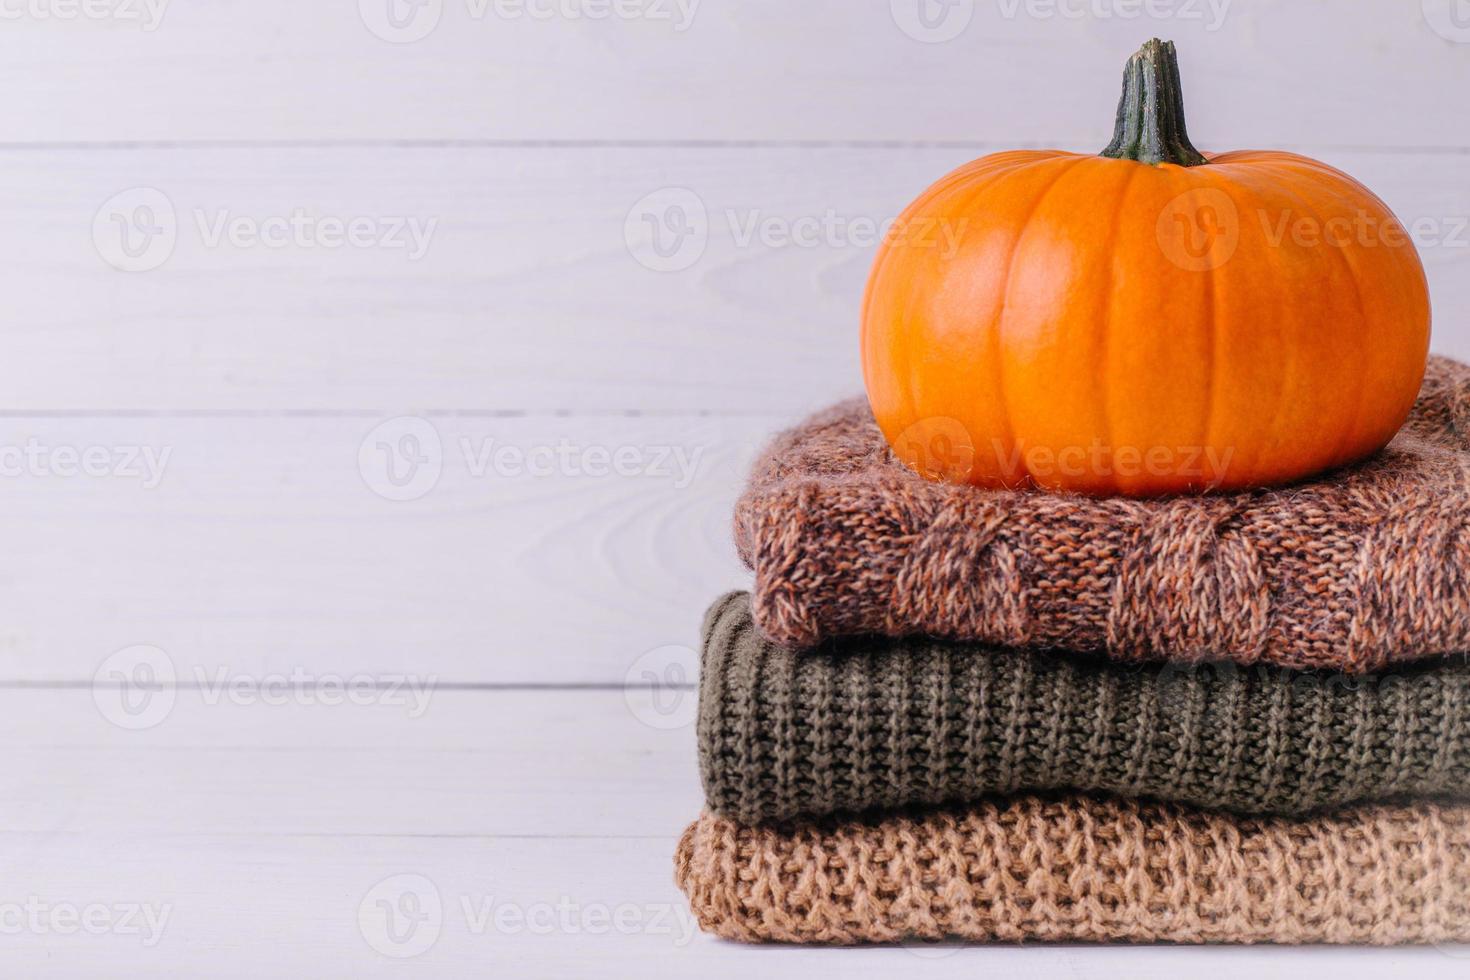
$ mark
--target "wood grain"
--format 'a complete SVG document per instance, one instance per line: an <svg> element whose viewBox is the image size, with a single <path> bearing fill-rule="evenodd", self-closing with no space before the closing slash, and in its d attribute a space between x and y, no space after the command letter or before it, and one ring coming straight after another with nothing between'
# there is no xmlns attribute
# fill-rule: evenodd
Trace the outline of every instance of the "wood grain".
<svg viewBox="0 0 1470 980"><path fill-rule="evenodd" d="M0 411L360 411L383 414L430 409L604 412L804 412L860 389L856 320L878 230L930 181L975 154L970 149L654 148L268 148L29 151L0 152L0 288L8 300L9 321L0 344ZM1436 309L1435 349L1470 357L1470 197L1461 156L1337 151L1323 155L1373 187L1419 235ZM122 238L105 203L140 186L159 190L175 213L176 243L156 269L123 273L106 262ZM322 246L320 231L277 247L220 231L222 219L270 234L271 222L298 216L316 230L323 219L369 222L368 242L412 241L394 222L417 221L428 249L415 261L409 247ZM645 248L654 239L645 222L690 214L697 206L708 217L686 241L695 243L666 262ZM134 193L120 207L131 218L140 198Z"/></svg>
<svg viewBox="0 0 1470 980"><path fill-rule="evenodd" d="M112 724L114 702L83 687L64 689L0 689L0 730L13 748L11 764L0 781L6 792L4 833L65 836L432 837L529 838L587 836L671 841L701 806L690 711L660 716L656 703L695 698L692 691L609 690L497 691L428 687L421 699L402 698L385 685L350 701L305 681L292 687L158 692L169 704L146 729Z"/></svg>
<svg viewBox="0 0 1470 980"><path fill-rule="evenodd" d="M1435 32L1417 2L1312 0L962 0L930 11L952 11L961 30L951 41L926 44L898 26L918 24L916 0L854 4L847 0L636 0L631 17L588 18L589 0L437 0L419 7L438 27L417 43L393 44L371 33L361 12L384 24L388 0L304 4L290 0L149 0L165 6L154 30L145 17L62 20L31 15L8 19L0 36L0 85L15 95L0 106L0 130L11 143L191 140L948 141L1103 146L1110 131L1123 62L1149 36L1172 38L1181 46L1192 130L1204 145L1250 147L1309 143L1377 147L1462 146L1470 142L1470 106L1460 97L1470 49ZM398 3L405 19L417 8Z"/></svg>
<svg viewBox="0 0 1470 980"><path fill-rule="evenodd" d="M137 643L166 650L182 683L227 673L254 677L293 672L438 675L445 682L621 684L643 654L667 646L694 647L703 609L721 591L748 583L730 542L730 511L754 452L783 420L779 417L467 417L448 414L383 429L379 417L280 417L0 419L0 531L11 559L0 577L0 679L88 680L106 656ZM50 452L70 448L77 457L101 449L112 462L108 475L90 476L51 464ZM438 480L395 487L388 481L389 463L405 476L412 458L434 458L419 471ZM168 460L150 489L146 456ZM136 451L135 476L123 470L127 452ZM34 466L14 454L37 446Z"/></svg>

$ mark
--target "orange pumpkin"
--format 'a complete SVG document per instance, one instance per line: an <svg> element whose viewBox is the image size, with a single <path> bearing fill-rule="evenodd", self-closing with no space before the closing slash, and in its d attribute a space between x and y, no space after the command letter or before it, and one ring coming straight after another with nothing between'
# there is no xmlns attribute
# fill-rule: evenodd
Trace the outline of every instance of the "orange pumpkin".
<svg viewBox="0 0 1470 980"><path fill-rule="evenodd" d="M1204 157L1188 142L1174 45L1153 40L1128 61L1114 140L1099 156L1055 151L1008 151L974 161L943 178L907 208L879 250L867 288L862 317L862 355L867 391L876 420L900 459L927 477L990 487L1032 486L1094 494L1152 495L1281 484L1359 460L1383 447L1406 420L1427 364L1430 313L1425 276L1415 246L1387 206L1363 185L1324 163L1286 152L1242 151Z"/></svg>

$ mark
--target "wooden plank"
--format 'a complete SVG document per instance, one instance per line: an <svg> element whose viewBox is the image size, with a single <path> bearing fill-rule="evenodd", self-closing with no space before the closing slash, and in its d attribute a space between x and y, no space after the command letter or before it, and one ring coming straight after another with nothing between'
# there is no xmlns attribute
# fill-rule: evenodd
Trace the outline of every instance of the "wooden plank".
<svg viewBox="0 0 1470 980"><path fill-rule="evenodd" d="M214 149L0 152L0 282L10 313L0 349L0 411L233 410L357 410L386 414L435 408L550 411L801 412L858 390L857 319L877 229L934 178L973 155L968 149L394 148ZM1470 357L1470 194L1458 155L1334 152L1326 156L1376 189L1419 235L1437 310L1436 350ZM117 219L159 220L166 207L175 215L173 247L127 257ZM687 248L656 255L646 220L695 220ZM338 244L353 219L365 219L363 247ZM166 259L150 271L118 272L103 256L124 265ZM428 248L418 259L406 229L412 220ZM232 245L221 219L244 221ZM285 233L279 248L250 237ZM287 223L302 215L301 245ZM166 201L137 191L155 187Z"/></svg>
<svg viewBox="0 0 1470 980"><path fill-rule="evenodd" d="M127 711L117 688L0 689L0 725L11 761L1 776L0 833L80 839L111 836L272 838L289 836L524 838L588 836L672 840L698 812L703 801L695 757L692 689L468 690L425 685L357 684L341 691L319 676L302 676L291 684L132 690Z"/></svg>
<svg viewBox="0 0 1470 980"><path fill-rule="evenodd" d="M929 140L1103 145L1110 130L1121 65L1144 37L1173 37L1184 50L1193 131L1207 143L1224 147L1317 143L1341 146L1464 145L1470 130L1470 103L1423 93L1464 91L1470 54L1441 3L1347 3L1325 0L967 0L927 10L945 15L923 28L916 0L854 5L846 0L639 0L614 6L579 0L440 0L395 6L406 30L386 31L389 0L312 4L281 0L105 0L85 6L101 15L61 19L71 0L30 0L12 5L0 38L0 87L17 95L0 105L0 129L7 141L214 140ZM399 40L434 27L416 43L392 43L374 34L369 24Z"/></svg>
<svg viewBox="0 0 1470 980"><path fill-rule="evenodd" d="M207 680L218 671L256 677L295 671L437 674L444 682L622 682L647 653L666 647L693 649L704 609L720 592L749 583L730 542L731 509L755 450L786 420L776 417L435 417L382 426L376 417L0 419L0 529L9 557L0 581L0 679L87 680L111 653L140 643L163 648L181 681Z"/></svg>

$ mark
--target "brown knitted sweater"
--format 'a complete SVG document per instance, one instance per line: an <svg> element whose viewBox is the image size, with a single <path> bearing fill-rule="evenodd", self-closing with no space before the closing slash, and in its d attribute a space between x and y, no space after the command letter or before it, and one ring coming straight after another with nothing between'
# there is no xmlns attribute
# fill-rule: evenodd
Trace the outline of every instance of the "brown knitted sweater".
<svg viewBox="0 0 1470 980"><path fill-rule="evenodd" d="M1025 491L991 491L924 481L894 459L863 402L851 401L827 410L779 437L757 464L736 512L736 540L743 558L755 573L753 612L760 628L775 641L802 648L832 636L875 633L897 636L916 634L1107 655L1118 660L1233 661L1365 672L1402 660L1470 650L1470 366L1433 357L1414 414L1389 448L1365 464L1307 483L1275 490L1153 500L1099 499Z"/></svg>
<svg viewBox="0 0 1470 980"><path fill-rule="evenodd" d="M915 939L1236 942L1403 944L1470 941L1470 808L1427 805L1359 808L1308 819L1237 819L1173 805L1070 797L1052 800L1024 797L957 810L893 816L879 820L748 827L706 813L684 833L676 851L676 878L703 929L732 940L812 943L888 942Z"/></svg>

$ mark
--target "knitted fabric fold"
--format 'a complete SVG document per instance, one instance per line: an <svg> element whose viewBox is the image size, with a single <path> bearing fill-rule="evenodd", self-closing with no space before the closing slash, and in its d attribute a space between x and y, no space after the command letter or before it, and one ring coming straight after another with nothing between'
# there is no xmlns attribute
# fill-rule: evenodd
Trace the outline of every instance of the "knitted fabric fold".
<svg viewBox="0 0 1470 980"><path fill-rule="evenodd" d="M991 491L924 481L894 459L863 401L835 406L779 437L757 464L736 510L736 545L755 574L754 615L761 629L776 641L803 648L831 636L924 634L1017 647L1055 648L1131 661L1232 661L1367 673L1401 660L1470 651L1470 366L1434 357L1410 420L1386 450L1364 464L1308 482L1275 490L1152 500L1093 498L1024 491Z"/></svg>
<svg viewBox="0 0 1470 980"><path fill-rule="evenodd" d="M702 929L725 938L749 942L850 943L956 938L973 941L1036 940L1407 944L1470 941L1470 808L1429 805L1359 808L1304 820L1235 818L1171 805L1069 797L1053 800L1024 797L957 810L856 821L749 827L706 813L685 832L677 847L675 875Z"/></svg>
<svg viewBox="0 0 1470 980"><path fill-rule="evenodd" d="M899 806L964 802L994 793L1071 789L1152 797L1246 813L1299 814L1323 807L1401 796L1470 796L1470 665L1465 658L1365 677L1303 673L1261 665L1149 665L1141 668L923 639L861 638L803 653L771 643L754 628L748 594L731 593L715 603L705 617L697 728L699 759L708 805L714 812L746 823Z"/></svg>

